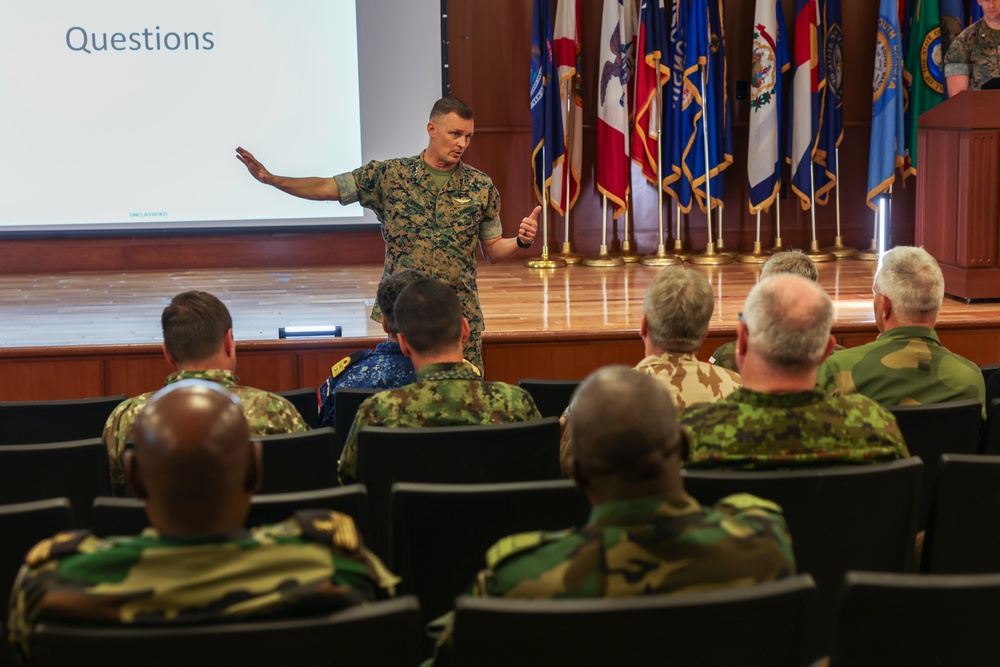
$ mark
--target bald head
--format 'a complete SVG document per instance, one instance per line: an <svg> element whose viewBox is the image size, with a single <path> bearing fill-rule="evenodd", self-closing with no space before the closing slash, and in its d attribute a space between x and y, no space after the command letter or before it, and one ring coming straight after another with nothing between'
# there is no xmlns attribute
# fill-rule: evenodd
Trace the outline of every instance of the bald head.
<svg viewBox="0 0 1000 667"><path fill-rule="evenodd" d="M668 491L670 483L666 481L668 462L676 462L677 476L675 483L679 485L680 454L685 437L677 421L676 411L669 395L660 382L651 376L623 366L611 366L600 369L589 376L575 392L569 421L571 448L577 481L589 491L602 490L615 497L654 495Z"/></svg>
<svg viewBox="0 0 1000 667"><path fill-rule="evenodd" d="M140 413L133 427L135 450L125 462L134 493L147 501L147 512L154 527L167 534L186 535L226 532L241 527L257 480L257 465L255 447L250 441L250 432L238 398L217 384L199 380L186 380L169 385L155 395Z"/></svg>
<svg viewBox="0 0 1000 667"><path fill-rule="evenodd" d="M744 306L742 315L745 323L748 349L776 369L795 372L818 367L828 350L833 319L833 304L825 292L816 282L791 274L777 274L762 280L750 292Z"/></svg>

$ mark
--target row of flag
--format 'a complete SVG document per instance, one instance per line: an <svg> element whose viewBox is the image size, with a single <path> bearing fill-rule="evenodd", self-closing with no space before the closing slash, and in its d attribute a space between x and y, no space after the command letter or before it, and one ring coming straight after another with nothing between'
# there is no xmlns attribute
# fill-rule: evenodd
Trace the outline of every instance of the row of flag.
<svg viewBox="0 0 1000 667"><path fill-rule="evenodd" d="M696 201L702 211L723 205L726 169L732 164L731 112L727 93L723 0L640 0L604 0L597 75L597 189L613 206L614 218L625 212L630 191L630 162L637 163L647 181L664 189L686 213ZM781 0L756 0L749 93L750 119L747 175L750 213L770 209L781 187L782 159L791 166L791 189L804 209L827 203L837 181L836 152L843 137L842 103L843 83L840 0L796 0L792 43L788 40ZM964 0L880 0L873 91L873 112L868 187L868 204L891 187L897 172L916 173L916 117L944 99L945 92L942 59L948 41L966 25ZM534 184L539 201L548 200L560 214L569 210L578 198L581 178L582 108L579 0L560 0L553 15L552 0L535 0L531 60L531 106Z"/></svg>

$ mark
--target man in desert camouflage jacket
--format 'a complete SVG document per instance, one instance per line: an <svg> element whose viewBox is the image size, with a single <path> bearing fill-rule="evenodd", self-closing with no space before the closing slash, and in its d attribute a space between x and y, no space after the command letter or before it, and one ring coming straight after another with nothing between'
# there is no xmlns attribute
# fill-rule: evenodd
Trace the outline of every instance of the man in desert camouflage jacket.
<svg viewBox="0 0 1000 667"><path fill-rule="evenodd" d="M910 456L894 416L876 402L862 395L833 396L815 385L818 366L833 348L834 340L830 333L834 313L829 297L816 283L792 274L778 274L762 280L750 291L737 327L737 357L744 386L717 403L700 405L686 410L681 419L693 438L689 467L743 469L876 463Z"/></svg>
<svg viewBox="0 0 1000 667"><path fill-rule="evenodd" d="M308 427L297 409L285 398L270 392L240 385L236 373L236 355L231 316L225 305L215 296L204 292L190 291L176 295L162 314L161 321L164 337L163 352L168 364L176 370L165 379L165 386L186 379L199 379L217 383L238 397L253 435L263 435L306 431ZM133 423L146 403L157 392L149 392L126 400L117 406L106 422L103 437L108 449L112 487L116 493L122 493L125 485L123 458L126 444L131 436Z"/></svg>
<svg viewBox="0 0 1000 667"><path fill-rule="evenodd" d="M863 394L886 406L942 403L975 398L983 405L982 418L986 419L985 386L980 366L942 346L934 328L944 297L944 278L937 261L921 247L897 246L884 254L873 285L875 323L881 333L875 341L832 354L819 369L818 384L835 395Z"/></svg>
<svg viewBox="0 0 1000 667"><path fill-rule="evenodd" d="M503 238L500 217L500 197L489 176L463 163L461 159L473 136L474 126L472 109L456 98L448 97L437 101L431 111L427 129L429 140L427 148L419 156L371 162L353 171L330 178L291 178L272 175L246 150L238 148L236 153L255 179L294 196L315 200L339 201L345 205L357 202L375 212L381 223L386 248L382 280L399 269L410 268L445 282L459 295L472 331L464 347L465 357L482 371L481 334L485 327L477 289L477 246L490 264L508 259L521 248L529 248L535 237L539 207L521 221L516 238ZM381 320L377 305L372 312L372 319Z"/></svg>
<svg viewBox="0 0 1000 667"><path fill-rule="evenodd" d="M254 442L238 398L215 383L187 379L169 385L150 399L134 423L135 449L126 452L125 469L134 494L145 501L151 527L138 536L101 539L84 530L61 533L38 544L30 551L13 589L9 618L10 638L16 649L30 655L32 628L45 620L109 624L162 625L199 622L218 622L252 616L337 609L390 595L397 580L365 547L350 516L327 510L302 511L286 522L247 531L243 526L260 473L260 450Z"/></svg>
<svg viewBox="0 0 1000 667"><path fill-rule="evenodd" d="M415 427L510 423L542 418L532 398L524 389L501 382L484 382L473 365L463 359L462 346L469 334L469 325L462 313L462 306L455 292L444 283L431 278L425 278L412 284L401 292L395 304L395 316L401 350L412 359L416 371L414 383L405 386L380 392L367 399L360 405L346 440L338 471L341 484L350 484L356 480L358 431L365 426Z"/></svg>

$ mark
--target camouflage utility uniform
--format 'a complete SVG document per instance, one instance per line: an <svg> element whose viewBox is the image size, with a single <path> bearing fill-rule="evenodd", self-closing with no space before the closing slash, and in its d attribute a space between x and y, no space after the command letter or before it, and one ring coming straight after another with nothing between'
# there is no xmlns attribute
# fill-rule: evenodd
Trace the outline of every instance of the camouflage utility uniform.
<svg viewBox="0 0 1000 667"><path fill-rule="evenodd" d="M101 539L84 530L62 533L41 542L30 551L12 591L9 619L10 640L27 653L31 630L40 620L53 619L109 624L163 625L225 621L240 617L340 608L391 595L397 580L374 555L364 547L350 516L327 510L308 510L283 523L221 535L167 539L150 527L138 536Z"/></svg>
<svg viewBox="0 0 1000 667"><path fill-rule="evenodd" d="M306 431L308 427L295 407L285 398L263 390L238 385L239 379L233 372L226 370L209 370L205 371L178 371L167 376L164 386L186 379L199 379L217 383L238 397L252 435L262 435ZM124 489L125 481L123 458L125 445L130 436L133 424L139 413L156 392L150 392L125 400L115 408L106 422L103 437L108 449L112 486L118 490Z"/></svg>
<svg viewBox="0 0 1000 667"><path fill-rule="evenodd" d="M712 355L709 360L712 365L727 369L735 372L739 371L736 359L736 341L730 341L718 347ZM843 346L838 344L833 348L836 351L847 349Z"/></svg>
<svg viewBox="0 0 1000 667"><path fill-rule="evenodd" d="M667 390L679 410L695 404L715 402L741 387L741 379L737 373L698 360L694 354L674 353L668 352L661 355L652 355L644 358L635 366L635 370L651 375L660 381ZM560 449L560 459L564 475L570 478L571 468L570 445L568 422L570 412L568 407L560 419L561 432Z"/></svg>
<svg viewBox="0 0 1000 667"><path fill-rule="evenodd" d="M524 389L504 383L483 381L469 362L429 364L416 371L414 383L405 386L380 392L367 399L360 405L348 436L339 466L339 478L344 485L356 480L358 431L362 426L421 427L508 423L532 420L542 418L532 398Z"/></svg>
<svg viewBox="0 0 1000 667"><path fill-rule="evenodd" d="M862 395L835 397L818 388L808 391L769 394L741 388L719 402L691 407L680 416L692 437L691 456L685 466L692 468L764 469L876 463L908 457L909 453L894 416L876 402Z"/></svg>
<svg viewBox="0 0 1000 667"><path fill-rule="evenodd" d="M476 283L478 243L502 236L499 193L487 175L461 162L451 176L439 189L421 154L419 156L371 162L353 171L335 177L343 205L357 202L375 212L380 222L386 248L382 280L403 268L414 269L450 285L462 301L464 313L470 324L471 334L465 346L465 356L482 371L481 339L484 323ZM372 319L382 321L377 303L372 312Z"/></svg>
<svg viewBox="0 0 1000 667"><path fill-rule="evenodd" d="M331 375L320 389L321 406L319 411L320 427L333 426L335 409L335 389L340 388L364 388L387 389L399 387L412 382L414 378L414 369L411 360L403 354L397 342L385 341L378 344L374 350L360 352L345 358L331 368Z"/></svg>
<svg viewBox="0 0 1000 667"><path fill-rule="evenodd" d="M918 326L902 326L886 331L875 341L831 355L820 368L817 379L819 385L835 395L863 394L885 406L939 403L976 398L984 405L983 416L985 420L985 387L981 370L979 366L942 346L934 329Z"/></svg>
<svg viewBox="0 0 1000 667"><path fill-rule="evenodd" d="M1000 30L993 30L986 24L985 19L981 19L962 31L952 42L944 58L944 76L969 76L969 89L978 90L992 78L1000 76Z"/></svg>

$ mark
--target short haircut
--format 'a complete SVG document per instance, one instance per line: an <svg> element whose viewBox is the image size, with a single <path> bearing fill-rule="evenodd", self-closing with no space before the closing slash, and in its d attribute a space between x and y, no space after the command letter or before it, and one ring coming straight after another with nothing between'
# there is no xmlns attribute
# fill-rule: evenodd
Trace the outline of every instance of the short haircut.
<svg viewBox="0 0 1000 667"><path fill-rule="evenodd" d="M785 273L797 275L815 282L818 281L818 270L812 259L805 253L800 250L789 250L773 254L763 265L760 274L761 279L780 273Z"/></svg>
<svg viewBox="0 0 1000 667"><path fill-rule="evenodd" d="M452 288L437 280L430 278L422 278L414 282L401 291L395 303L395 318L397 329L411 349L420 354L428 354L443 351L457 344L461 338L463 311L461 302Z"/></svg>
<svg viewBox="0 0 1000 667"><path fill-rule="evenodd" d="M425 277L421 272L411 269L402 269L382 279L377 289L376 300L389 334L394 335L399 333L395 323L395 302L402 290L414 282Z"/></svg>
<svg viewBox="0 0 1000 667"><path fill-rule="evenodd" d="M650 339L657 346L670 352L693 353L699 349L710 322L714 307L714 298L710 284L702 272L679 267L670 267L662 269L651 283L646 293L642 312L646 317Z"/></svg>
<svg viewBox="0 0 1000 667"><path fill-rule="evenodd" d="M944 280L942 272L936 260L924 248L909 246L898 246L888 251L882 256L881 265L876 274L873 289L875 293L889 298L894 309L903 317L936 315L942 306L944 295Z"/></svg>
<svg viewBox="0 0 1000 667"><path fill-rule="evenodd" d="M819 365L825 353L833 320L833 305L827 293L816 283L792 274L777 274L760 281L750 292L744 305L742 314L747 330L749 347L771 365L792 372L805 370Z"/></svg>
<svg viewBox="0 0 1000 667"><path fill-rule="evenodd" d="M232 327L232 318L226 306L214 295L199 291L187 291L175 296L168 307L164 309L161 318L165 346L174 361L180 364L208 359L216 354L223 344L226 334Z"/></svg>
<svg viewBox="0 0 1000 667"><path fill-rule="evenodd" d="M461 119L470 120L474 118L472 109L466 103L459 99L454 97L443 97L435 102L430 112L429 119L432 123L438 117L447 115L451 113L456 113Z"/></svg>

